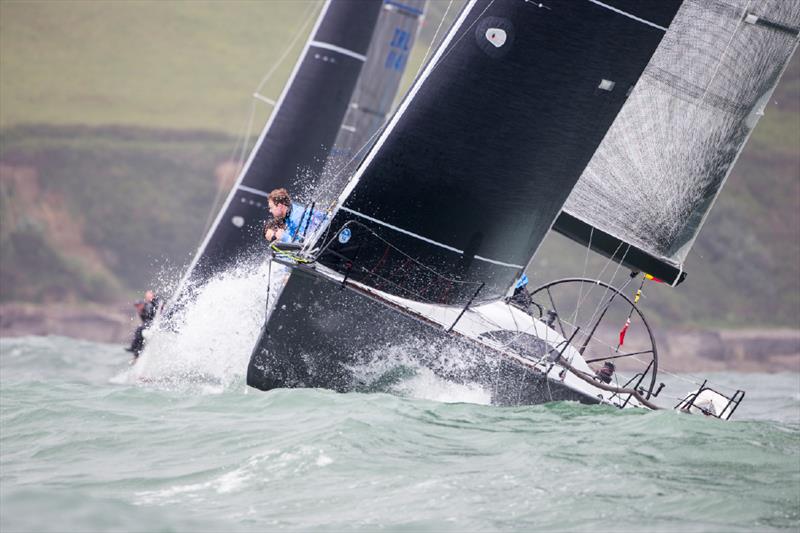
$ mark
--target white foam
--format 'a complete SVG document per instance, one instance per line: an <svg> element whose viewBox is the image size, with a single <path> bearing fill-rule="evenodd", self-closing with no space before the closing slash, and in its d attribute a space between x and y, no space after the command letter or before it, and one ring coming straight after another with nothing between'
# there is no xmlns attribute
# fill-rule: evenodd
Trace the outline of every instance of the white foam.
<svg viewBox="0 0 800 533"><path fill-rule="evenodd" d="M491 393L478 384L458 377L469 375L471 368L478 363L475 358L481 355L466 352L448 343L438 343L428 342L423 338L415 342L389 346L367 355L362 363L351 368L357 378L371 389L377 388L385 392L390 392L409 397L449 403L464 403L487 404L491 403ZM449 375L451 379L445 378L441 375Z"/></svg>
<svg viewBox="0 0 800 533"><path fill-rule="evenodd" d="M486 405L491 404L491 393L476 383L456 383L447 381L437 376L430 370L426 368L420 368L414 377L400 384L398 388L403 395L415 398L447 403L468 403Z"/></svg>
<svg viewBox="0 0 800 533"><path fill-rule="evenodd" d="M194 290L194 294L171 324L172 331L156 327L146 335L147 348L126 375L128 382L151 384L173 388L194 387L202 393L219 393L245 375L251 351L257 340L266 315L266 292L269 276L268 263L264 261L254 265L240 265L215 277ZM276 294L271 294L270 299L276 299Z"/></svg>

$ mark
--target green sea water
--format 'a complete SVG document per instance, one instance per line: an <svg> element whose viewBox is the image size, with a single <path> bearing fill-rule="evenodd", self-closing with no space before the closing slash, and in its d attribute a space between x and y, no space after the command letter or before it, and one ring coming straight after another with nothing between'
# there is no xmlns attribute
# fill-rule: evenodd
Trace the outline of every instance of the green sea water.
<svg viewBox="0 0 800 533"><path fill-rule="evenodd" d="M127 359L119 346L55 337L0 339L0 531L375 531L763 531L800 529L800 375L716 374L715 383L747 389L747 396L731 423L670 412L627 411L565 403L507 409L472 403L473 391L447 389L447 383L419 379L402 394L340 394L319 390L280 390L266 393L246 388L241 374L222 379L180 373L156 384L126 381Z"/></svg>

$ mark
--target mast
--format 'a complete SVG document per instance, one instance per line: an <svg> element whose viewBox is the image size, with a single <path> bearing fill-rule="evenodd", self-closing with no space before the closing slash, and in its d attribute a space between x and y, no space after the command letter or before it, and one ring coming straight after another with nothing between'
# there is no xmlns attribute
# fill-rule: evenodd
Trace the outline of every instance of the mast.
<svg viewBox="0 0 800 533"><path fill-rule="evenodd" d="M475 287L483 283L478 300L502 298L524 268L552 225L568 195L616 117L663 36L679 6L680 0L648 3L553 0L544 4L515 0L473 0L468 3L434 57L419 78L341 196L331 225L315 244L324 248L318 261L358 281L407 298L456 305L475 297Z"/></svg>
<svg viewBox="0 0 800 533"><path fill-rule="evenodd" d="M796 0L765 0L757 2L742 0L686 0L615 122L573 190L553 229L635 270L642 270L674 285L685 278L684 262L702 225L797 46L800 27L800 3Z"/></svg>
<svg viewBox="0 0 800 533"><path fill-rule="evenodd" d="M274 189L283 186L296 196L298 191L307 191L313 187L338 132L363 65L381 7L382 0L326 0L310 36L272 113L234 185L174 294L172 304L183 298L189 282L199 282L251 256L266 254L266 246L263 237L263 222L267 217L267 194Z"/></svg>

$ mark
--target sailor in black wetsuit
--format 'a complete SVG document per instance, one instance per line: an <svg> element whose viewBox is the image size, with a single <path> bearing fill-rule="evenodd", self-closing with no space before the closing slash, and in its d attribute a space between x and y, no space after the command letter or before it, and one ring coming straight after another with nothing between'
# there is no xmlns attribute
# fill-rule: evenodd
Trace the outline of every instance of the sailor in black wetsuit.
<svg viewBox="0 0 800 533"><path fill-rule="evenodd" d="M133 353L135 361L144 349L144 330L151 326L158 312L161 305L161 300L151 289L145 292L145 299L134 303L142 323L136 330L130 347L126 348L126 350Z"/></svg>

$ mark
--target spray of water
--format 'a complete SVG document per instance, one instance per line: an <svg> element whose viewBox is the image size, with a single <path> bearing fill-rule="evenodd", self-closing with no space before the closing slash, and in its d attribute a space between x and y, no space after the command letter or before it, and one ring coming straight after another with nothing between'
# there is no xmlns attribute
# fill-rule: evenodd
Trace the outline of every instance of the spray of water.
<svg viewBox="0 0 800 533"><path fill-rule="evenodd" d="M361 392L386 392L403 396L449 403L459 402L481 404L490 404L491 392L487 390L474 379L476 368L487 368L481 354L466 352L460 347L450 343L428 339L416 338L385 346L357 357L358 362L349 366L357 385L357 390Z"/></svg>
<svg viewBox="0 0 800 533"><path fill-rule="evenodd" d="M127 381L169 388L199 387L205 391L221 391L242 382L251 351L256 342L266 314L267 289L270 271L268 262L258 261L247 264L238 265L212 278L200 286L190 288L192 296L168 324L161 323L146 332L147 348L137 361L122 378Z"/></svg>

